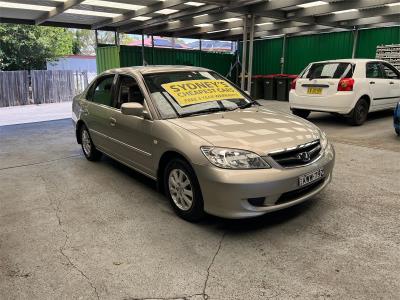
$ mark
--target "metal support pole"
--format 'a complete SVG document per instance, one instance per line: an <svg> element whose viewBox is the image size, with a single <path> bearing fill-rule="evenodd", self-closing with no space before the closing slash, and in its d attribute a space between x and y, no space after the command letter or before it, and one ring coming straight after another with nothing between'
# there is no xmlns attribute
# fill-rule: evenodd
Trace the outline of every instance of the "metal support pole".
<svg viewBox="0 0 400 300"><path fill-rule="evenodd" d="M152 54L152 63L154 66L154 37L155 36L151 35L151 40Z"/></svg>
<svg viewBox="0 0 400 300"><path fill-rule="evenodd" d="M356 29L353 32L353 45L352 54L352 58L355 58L356 51L358 43L358 28L354 28Z"/></svg>
<svg viewBox="0 0 400 300"><path fill-rule="evenodd" d="M250 33L249 52L248 72L247 90L249 93L251 92L252 76L253 59L254 39L254 34L255 20L255 16L253 15L252 14L251 19Z"/></svg>
<svg viewBox="0 0 400 300"><path fill-rule="evenodd" d="M202 39L199 39L199 65L201 68L202 64Z"/></svg>
<svg viewBox="0 0 400 300"><path fill-rule="evenodd" d="M146 63L145 62L145 53L144 49L145 51L144 46L144 35L142 32L142 46L141 50L142 54L142 64L144 67Z"/></svg>
<svg viewBox="0 0 400 300"><path fill-rule="evenodd" d="M285 33L283 36L283 37L282 54L280 63L281 65L281 72L279 73L283 74L284 72L285 59L286 53L286 39L287 37Z"/></svg>
<svg viewBox="0 0 400 300"><path fill-rule="evenodd" d="M243 18L243 30L242 49L242 62L241 81L241 89L244 90L245 86L246 65L247 55L247 16L246 14Z"/></svg>
<svg viewBox="0 0 400 300"><path fill-rule="evenodd" d="M116 31L114 32L115 44L117 46L121 45L120 44L119 33Z"/></svg>
<svg viewBox="0 0 400 300"><path fill-rule="evenodd" d="M98 46L98 32L99 31L95 30L95 35L96 49Z"/></svg>

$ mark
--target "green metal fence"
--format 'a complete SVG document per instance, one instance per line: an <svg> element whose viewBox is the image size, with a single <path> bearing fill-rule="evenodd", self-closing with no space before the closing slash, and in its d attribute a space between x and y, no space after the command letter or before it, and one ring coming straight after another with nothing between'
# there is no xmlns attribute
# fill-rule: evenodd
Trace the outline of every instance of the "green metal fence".
<svg viewBox="0 0 400 300"><path fill-rule="evenodd" d="M253 73L257 75L268 74L272 74L281 73L281 61L283 46L283 38L272 39L262 40L256 41L254 45L253 60L254 60L253 67Z"/></svg>
<svg viewBox="0 0 400 300"><path fill-rule="evenodd" d="M390 27L359 30L358 45L356 53L356 58L375 58L376 46L381 45L400 44L400 27L399 26L395 27Z"/></svg>
<svg viewBox="0 0 400 300"><path fill-rule="evenodd" d="M300 73L310 62L331 59L350 58L352 54L353 40L353 32L338 32L336 33L331 33L303 36L299 36L287 38L287 46L284 73L296 74Z"/></svg>
<svg viewBox="0 0 400 300"><path fill-rule="evenodd" d="M334 59L351 58L352 55L354 36L352 31L328 33L290 37L286 38L286 47L285 56L284 73L297 74L306 67L309 63L314 61ZM253 75L280 73L280 62L283 52L283 38L274 38L276 39L258 40L254 41L253 70ZM400 26L359 30L357 45L355 55L356 58L375 58L376 46L380 45L395 44L400 44Z"/></svg>
<svg viewBox="0 0 400 300"><path fill-rule="evenodd" d="M199 66L211 69L225 75L227 74L234 60L234 55L229 53L218 53L195 50L170 49L164 48L158 48L144 47L144 58L147 63L153 65L182 65ZM142 65L142 51L141 47L133 46L103 46L96 49L97 60L96 58L98 74L108 69L118 67L125 67Z"/></svg>

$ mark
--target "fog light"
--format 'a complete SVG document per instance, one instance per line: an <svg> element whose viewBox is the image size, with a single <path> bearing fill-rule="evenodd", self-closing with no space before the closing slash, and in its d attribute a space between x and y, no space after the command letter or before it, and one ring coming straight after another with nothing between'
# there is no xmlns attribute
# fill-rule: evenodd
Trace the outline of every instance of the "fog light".
<svg viewBox="0 0 400 300"><path fill-rule="evenodd" d="M252 205L254 206L258 206L259 207L264 205L265 197L258 197L256 198L248 198L248 202Z"/></svg>

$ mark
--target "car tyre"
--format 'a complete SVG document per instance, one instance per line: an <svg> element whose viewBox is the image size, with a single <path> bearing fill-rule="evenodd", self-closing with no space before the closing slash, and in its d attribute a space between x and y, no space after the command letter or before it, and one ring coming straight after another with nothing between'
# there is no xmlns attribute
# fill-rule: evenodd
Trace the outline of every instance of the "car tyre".
<svg viewBox="0 0 400 300"><path fill-rule="evenodd" d="M176 214L185 220L191 222L196 222L202 219L205 216L203 200L199 184L193 168L183 159L176 158L170 161L165 168L164 177L164 189L171 204Z"/></svg>
<svg viewBox="0 0 400 300"><path fill-rule="evenodd" d="M101 159L102 153L98 150L96 148L90 136L90 134L88 128L84 125L82 125L80 131L80 138L82 150L86 158L90 161L97 161Z"/></svg>
<svg viewBox="0 0 400 300"><path fill-rule="evenodd" d="M369 107L368 102L363 98L361 98L356 104L349 116L349 121L350 125L357 126L359 126L363 124L367 119Z"/></svg>
<svg viewBox="0 0 400 300"><path fill-rule="evenodd" d="M395 131L398 137L399 135L400 137L400 129L397 129L396 127Z"/></svg>
<svg viewBox="0 0 400 300"><path fill-rule="evenodd" d="M309 116L311 112L309 110L299 109L292 109L292 113L297 116L305 119Z"/></svg>

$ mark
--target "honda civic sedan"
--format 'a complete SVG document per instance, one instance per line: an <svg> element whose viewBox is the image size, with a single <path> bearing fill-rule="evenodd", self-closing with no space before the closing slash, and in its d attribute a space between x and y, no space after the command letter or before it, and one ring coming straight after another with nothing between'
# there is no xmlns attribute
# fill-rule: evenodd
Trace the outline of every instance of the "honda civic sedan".
<svg viewBox="0 0 400 300"><path fill-rule="evenodd" d="M157 181L160 190L166 194L175 212L181 217L189 221L198 221L205 213L228 218L242 218L253 217L292 206L311 198L325 188L331 180L335 155L333 147L328 141L324 133L311 123L293 115L272 111L261 106L228 80L216 73L205 68L177 66L150 66L114 69L104 72L93 81L84 92L73 99L73 120L75 125L77 141L81 145L85 157L91 161L97 161L104 154Z"/></svg>

